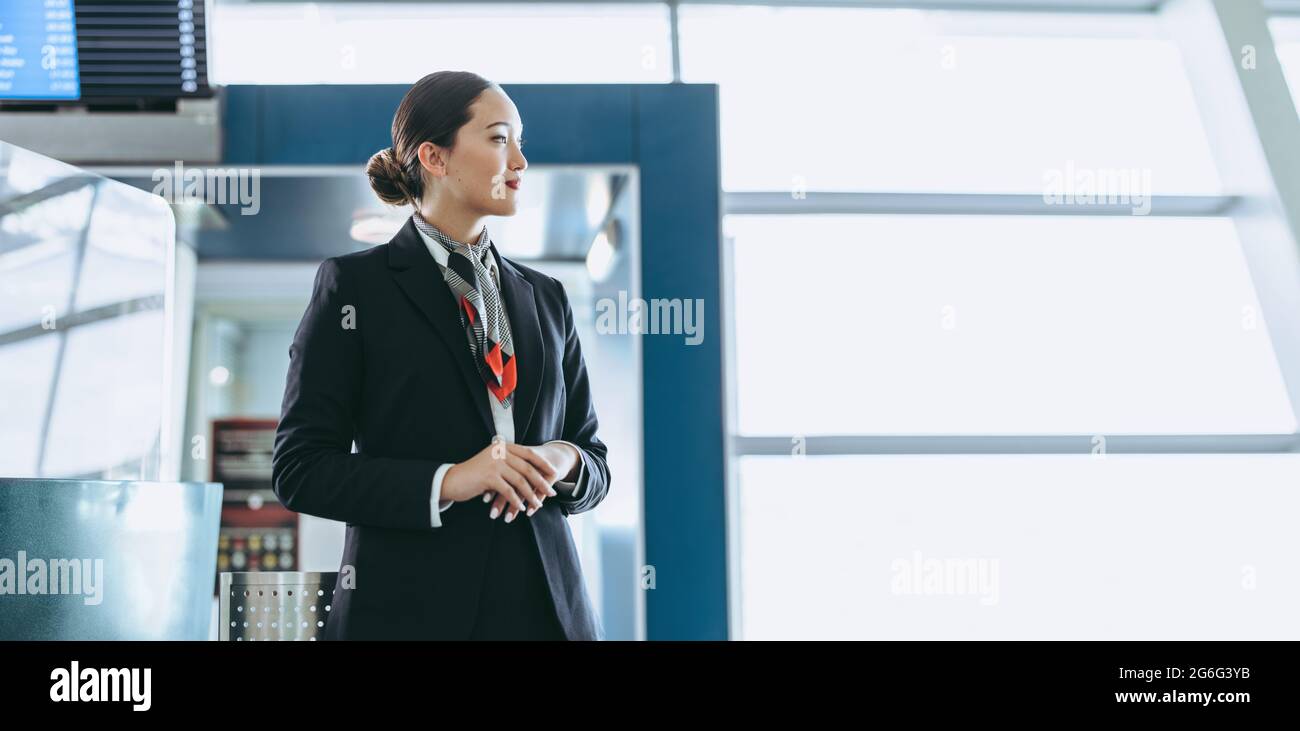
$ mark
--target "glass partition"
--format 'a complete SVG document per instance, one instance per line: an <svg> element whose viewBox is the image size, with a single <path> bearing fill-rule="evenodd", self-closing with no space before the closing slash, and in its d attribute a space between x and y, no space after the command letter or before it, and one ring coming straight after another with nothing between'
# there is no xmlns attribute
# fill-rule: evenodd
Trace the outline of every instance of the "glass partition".
<svg viewBox="0 0 1300 731"><path fill-rule="evenodd" d="M175 219L166 199L0 141L0 444L0 476L138 480L160 480L169 418L171 319Z"/></svg>

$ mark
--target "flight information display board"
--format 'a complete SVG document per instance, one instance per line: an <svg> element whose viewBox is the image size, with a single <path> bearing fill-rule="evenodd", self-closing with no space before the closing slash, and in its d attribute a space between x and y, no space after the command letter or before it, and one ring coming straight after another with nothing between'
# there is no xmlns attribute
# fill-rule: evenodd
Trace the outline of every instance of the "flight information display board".
<svg viewBox="0 0 1300 731"><path fill-rule="evenodd" d="M0 99L78 99L81 94L78 69L74 1L70 0L4 0L0 5Z"/></svg>
<svg viewBox="0 0 1300 731"><path fill-rule="evenodd" d="M114 111L174 109L177 99L213 97L208 81L206 7L204 0L0 0L0 109L17 111L64 105L75 105Z"/></svg>

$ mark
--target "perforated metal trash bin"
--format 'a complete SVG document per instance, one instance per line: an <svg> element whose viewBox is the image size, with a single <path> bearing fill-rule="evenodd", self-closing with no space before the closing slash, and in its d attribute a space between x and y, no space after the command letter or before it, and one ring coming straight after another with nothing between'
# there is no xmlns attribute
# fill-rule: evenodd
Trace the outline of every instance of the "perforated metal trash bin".
<svg viewBox="0 0 1300 731"><path fill-rule="evenodd" d="M318 640L323 638L338 572L222 572L220 576L219 637L221 641L288 640Z"/></svg>

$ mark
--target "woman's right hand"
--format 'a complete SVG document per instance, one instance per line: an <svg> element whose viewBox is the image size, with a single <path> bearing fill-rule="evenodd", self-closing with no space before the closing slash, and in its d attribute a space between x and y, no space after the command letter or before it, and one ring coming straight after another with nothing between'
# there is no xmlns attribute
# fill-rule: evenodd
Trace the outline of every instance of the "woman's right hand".
<svg viewBox="0 0 1300 731"><path fill-rule="evenodd" d="M530 514L541 507L545 497L558 494L551 486L558 477L549 464L532 450L513 443L505 442L498 437L493 437L493 442L467 461L456 464L444 474L440 499L458 502L480 497L486 493L494 493L503 496L516 512L526 511Z"/></svg>

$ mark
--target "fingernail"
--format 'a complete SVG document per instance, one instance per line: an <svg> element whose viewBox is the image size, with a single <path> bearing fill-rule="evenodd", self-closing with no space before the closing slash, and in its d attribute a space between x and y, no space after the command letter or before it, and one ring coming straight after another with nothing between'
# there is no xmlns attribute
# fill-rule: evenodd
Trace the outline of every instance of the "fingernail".
<svg viewBox="0 0 1300 731"><path fill-rule="evenodd" d="M505 518L505 522L507 523L511 522L514 518L516 514L514 513L508 513Z"/></svg>
<svg viewBox="0 0 1300 731"><path fill-rule="evenodd" d="M496 519L500 513L500 509L494 506L491 511L490 515L491 519Z"/></svg>
<svg viewBox="0 0 1300 731"><path fill-rule="evenodd" d="M483 503L487 503L491 501L492 493L485 493L483 497Z"/></svg>
<svg viewBox="0 0 1300 731"><path fill-rule="evenodd" d="M556 490L554 488L548 487L548 494L551 496L555 496L558 494Z"/></svg>
<svg viewBox="0 0 1300 731"><path fill-rule="evenodd" d="M535 507L530 507L527 512L527 515L530 517L536 512L537 508Z"/></svg>

